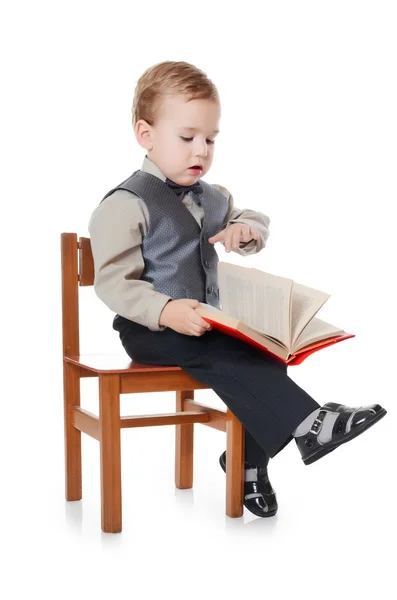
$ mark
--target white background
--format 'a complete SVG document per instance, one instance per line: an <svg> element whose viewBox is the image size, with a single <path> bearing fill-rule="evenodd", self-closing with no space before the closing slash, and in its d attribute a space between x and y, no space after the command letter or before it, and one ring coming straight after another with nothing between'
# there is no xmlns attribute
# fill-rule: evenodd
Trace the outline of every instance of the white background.
<svg viewBox="0 0 397 600"><path fill-rule="evenodd" d="M392 557L395 547L395 344L396 336L395 299L396 105L396 3L391 1L195 2L3 2L0 17L1 68L2 228L2 475L2 549L7 558L0 586L8 589L3 598L106 598L208 597L297 598L393 598L396 591ZM305 466L293 441L269 464L269 474L280 505L276 518L259 519L246 510L241 520L225 517L225 477L217 461L226 444L224 434L203 426L195 427L195 477L193 490L176 490L173 482L174 427L122 431L123 532L117 536L100 533L99 443L90 438L83 438L83 502L64 502L60 273L60 233L69 231L87 237L89 217L105 193L140 167L145 152L136 142L130 122L134 84L146 68L164 60L185 60L203 69L218 87L223 110L213 167L204 179L231 189L237 206L260 210L271 218L271 233L265 250L245 259L216 245L220 259L263 269L332 294L319 316L357 336L313 355L298 367L289 367L289 375L321 404L332 400L354 406L379 402L389 411L385 419L362 435L311 466ZM96 297L92 288L81 289L81 353L124 352L112 326L113 313ZM174 393L122 396L122 415L174 410ZM97 388L95 379L82 381L82 406L97 413ZM196 392L197 400L226 408L213 391Z"/></svg>

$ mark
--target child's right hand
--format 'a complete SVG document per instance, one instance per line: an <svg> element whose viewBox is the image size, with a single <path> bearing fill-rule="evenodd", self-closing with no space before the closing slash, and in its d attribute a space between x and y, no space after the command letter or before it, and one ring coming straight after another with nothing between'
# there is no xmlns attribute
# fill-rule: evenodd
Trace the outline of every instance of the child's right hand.
<svg viewBox="0 0 397 600"><path fill-rule="evenodd" d="M184 299L171 300L167 303L160 314L159 325L163 325L183 334L195 336L202 336L206 331L211 329L211 325L199 316L194 309L200 307L200 301L193 299Z"/></svg>

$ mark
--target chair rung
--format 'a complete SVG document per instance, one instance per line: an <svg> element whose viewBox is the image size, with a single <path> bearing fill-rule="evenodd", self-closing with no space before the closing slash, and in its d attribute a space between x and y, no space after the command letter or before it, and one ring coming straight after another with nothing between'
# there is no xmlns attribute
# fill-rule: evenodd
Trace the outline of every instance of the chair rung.
<svg viewBox="0 0 397 600"><path fill-rule="evenodd" d="M209 421L205 424L210 427L216 429L220 431L226 432L226 428L229 418L226 411L221 410L199 403L191 398L186 398L183 403L183 407L188 413L188 409L195 409L209 415Z"/></svg>
<svg viewBox="0 0 397 600"><path fill-rule="evenodd" d="M207 413L199 411L187 411L185 412L178 412L167 414L141 415L137 416L129 416L121 417L121 428L169 425L173 425L195 423L204 423L208 422L210 417Z"/></svg>
<svg viewBox="0 0 397 600"><path fill-rule="evenodd" d="M120 417L120 428L126 428L152 426L171 425L198 423L208 424L212 417L209 412L199 411L188 411L165 414L135 415L137 416L124 416ZM98 440L100 439L100 424L97 416L75 405L71 410L73 426L82 432Z"/></svg>
<svg viewBox="0 0 397 600"><path fill-rule="evenodd" d="M78 406L72 406L71 409L72 424L75 428L99 441L100 439L99 420L97 416L82 408Z"/></svg>

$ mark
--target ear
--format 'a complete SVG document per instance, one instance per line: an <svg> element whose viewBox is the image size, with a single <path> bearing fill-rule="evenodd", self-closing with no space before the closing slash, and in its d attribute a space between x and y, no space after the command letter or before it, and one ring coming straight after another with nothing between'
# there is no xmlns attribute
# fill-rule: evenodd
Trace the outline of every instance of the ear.
<svg viewBox="0 0 397 600"><path fill-rule="evenodd" d="M135 135L138 142L141 146L149 151L153 149L152 132L152 128L145 120L141 119L136 123L135 130Z"/></svg>

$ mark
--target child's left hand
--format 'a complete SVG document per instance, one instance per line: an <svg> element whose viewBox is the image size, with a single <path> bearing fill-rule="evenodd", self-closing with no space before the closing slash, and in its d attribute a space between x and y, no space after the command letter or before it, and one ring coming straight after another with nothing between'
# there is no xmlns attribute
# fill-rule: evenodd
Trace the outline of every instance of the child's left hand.
<svg viewBox="0 0 397 600"><path fill-rule="evenodd" d="M248 242L253 239L257 240L259 236L259 232L253 227L243 223L233 223L214 236L208 238L208 241L213 244L219 241L224 243L226 252L229 252L231 248L238 251L240 243Z"/></svg>

